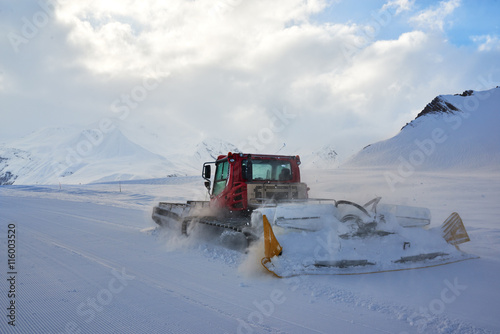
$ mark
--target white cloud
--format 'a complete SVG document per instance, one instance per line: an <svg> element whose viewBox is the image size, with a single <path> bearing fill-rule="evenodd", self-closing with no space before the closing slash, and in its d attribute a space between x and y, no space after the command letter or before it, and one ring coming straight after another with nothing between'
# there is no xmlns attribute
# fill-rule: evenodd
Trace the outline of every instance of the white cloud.
<svg viewBox="0 0 500 334"><path fill-rule="evenodd" d="M478 50L481 51L490 51L495 50L500 51L500 37L496 36L486 35L482 35L484 36L473 36L472 39L477 45L478 43Z"/></svg>
<svg viewBox="0 0 500 334"><path fill-rule="evenodd" d="M461 5L461 0L450 0L446 1L441 1L438 5L424 10L420 12L410 20L414 23L421 29L438 30L443 31L446 23L446 19L455 9Z"/></svg>
<svg viewBox="0 0 500 334"><path fill-rule="evenodd" d="M120 70L139 71L163 63L166 70L171 71L191 66L205 65L231 59L231 64L240 58L240 54L253 49L257 40L281 33L286 24L296 22L305 22L310 15L319 11L325 6L324 1L317 0L303 1L299 0L280 2L254 1L250 3L237 0L222 0L215 3L209 0L190 2L177 0L166 2L151 0L130 0L126 2L114 1L91 1L80 3L72 3L61 7L58 12L58 17L71 27L70 41L83 52L81 60L89 69L98 72L113 72Z"/></svg>
<svg viewBox="0 0 500 334"><path fill-rule="evenodd" d="M395 8L395 15L397 15L401 13L401 12L408 11L412 10L414 6L415 0L390 0L382 7L382 11L391 8Z"/></svg>
<svg viewBox="0 0 500 334"><path fill-rule="evenodd" d="M141 125L159 132L167 150L170 145L202 140L204 136L215 136L237 144L259 135L263 129L271 127L278 111L286 110L293 118L268 144L264 151L272 152L286 142L289 149L299 146L316 148L332 142L340 155L346 155L376 140L386 138L396 132L438 94L461 92L474 86L478 73L486 75L496 61L494 44L478 38L478 43L485 43L484 51L477 54L452 46L439 34L423 29L394 34L384 34L400 24L397 16L374 18L372 9L366 9L366 17L377 23L378 30L359 44L360 32L367 24L355 23L317 22L310 17L325 8L327 1L282 0L272 1L211 0L181 1L128 0L124 1L64 1L50 22L16 54L5 40L0 40L0 47L7 52L1 54L0 101L8 114L0 133L22 133L36 127L95 122L101 119L121 116L110 109L115 101L123 102L140 93L144 78L154 77L162 81L159 85L134 101L122 123L130 127ZM388 1L383 8L412 14L413 1ZM20 30L23 16L32 17L32 11L9 17L12 30ZM448 13L446 2L426 12ZM356 53L349 57L341 50L354 43Z"/></svg>

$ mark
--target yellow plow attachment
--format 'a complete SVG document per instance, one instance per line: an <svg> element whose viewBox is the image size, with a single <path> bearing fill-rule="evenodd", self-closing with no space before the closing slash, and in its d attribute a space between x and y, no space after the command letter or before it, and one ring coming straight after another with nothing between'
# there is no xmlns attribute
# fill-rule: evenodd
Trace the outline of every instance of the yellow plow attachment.
<svg viewBox="0 0 500 334"><path fill-rule="evenodd" d="M460 216L454 211L445 221L441 226L442 233L443 237L448 243L453 245L457 247L457 245L470 241L470 239Z"/></svg>
<svg viewBox="0 0 500 334"><path fill-rule="evenodd" d="M282 251L282 247L277 240L275 236L271 226L266 216L267 215L263 215L264 240L265 248L265 257L261 261L262 265L270 272L276 276L278 276L265 265L270 262L272 257L281 255Z"/></svg>

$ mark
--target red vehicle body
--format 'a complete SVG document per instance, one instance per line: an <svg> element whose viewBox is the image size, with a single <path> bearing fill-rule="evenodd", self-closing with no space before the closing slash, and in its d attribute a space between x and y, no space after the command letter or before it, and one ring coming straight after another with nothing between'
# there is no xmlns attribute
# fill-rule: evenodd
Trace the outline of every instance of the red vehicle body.
<svg viewBox="0 0 500 334"><path fill-rule="evenodd" d="M300 162L300 156L269 155L234 153L229 153L225 155L220 155L215 162L205 163L203 170L203 177L206 181L206 186L210 194L210 206L232 212L248 212L257 207L268 202L287 200L303 199L307 198L307 184L301 183L299 166ZM214 180L211 182L211 164L215 164L215 171Z"/></svg>
<svg viewBox="0 0 500 334"><path fill-rule="evenodd" d="M233 153L225 155L220 155L215 162L204 162L202 175L210 195L210 201L189 201L185 203L179 203L161 202L153 208L152 218L160 226L171 226L180 225L182 233L188 235L189 226L201 224L214 226L242 233L245 237L248 244L259 238L252 229L250 215L254 209L268 205L274 205L279 202L288 202L296 200L303 200L308 198L308 189L306 184L301 182L299 169L300 161L299 156L272 155ZM211 166L215 164L215 172L212 181Z"/></svg>

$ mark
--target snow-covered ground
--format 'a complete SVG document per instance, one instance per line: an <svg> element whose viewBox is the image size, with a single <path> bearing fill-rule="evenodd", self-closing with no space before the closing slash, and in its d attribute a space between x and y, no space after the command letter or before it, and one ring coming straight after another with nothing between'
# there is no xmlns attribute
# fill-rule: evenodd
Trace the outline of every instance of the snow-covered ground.
<svg viewBox="0 0 500 334"><path fill-rule="evenodd" d="M251 255L221 247L215 240L182 237L156 229L150 217L152 206L159 200L183 202L188 199L207 199L200 177L176 177L157 180L72 186L0 186L0 258L0 307L3 313L0 322L0 333L398 333L500 333L500 291L498 281L500 273L500 174L496 172L421 172L417 170L394 183L387 175L392 170L336 169L303 171L303 180L309 184L311 197L350 199L362 203L376 196L383 196L384 202L429 207L433 216L433 226L437 226L453 211L460 212L472 241L460 247L467 252L477 255L478 259L428 269L354 276L304 276L279 280L266 272ZM8 268L8 241L15 226L15 264ZM15 314L15 327L8 324L10 313ZM15 302L15 312L7 309Z"/></svg>

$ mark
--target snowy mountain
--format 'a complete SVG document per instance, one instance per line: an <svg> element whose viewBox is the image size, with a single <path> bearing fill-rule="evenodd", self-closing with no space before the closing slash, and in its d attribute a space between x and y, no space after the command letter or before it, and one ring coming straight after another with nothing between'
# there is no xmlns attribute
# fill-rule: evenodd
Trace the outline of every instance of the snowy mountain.
<svg viewBox="0 0 500 334"><path fill-rule="evenodd" d="M234 145L219 138L207 138L190 149L188 149L183 153L174 153L172 154L166 153L170 161L176 161L178 165L182 167L186 174L191 175L201 175L202 166L206 162L212 162L216 160L219 155L224 155L230 152L239 152L239 149Z"/></svg>
<svg viewBox="0 0 500 334"><path fill-rule="evenodd" d="M105 132L98 127L92 127L88 129L81 130L74 128L49 128L39 130L20 140L15 141L0 147L0 184L36 184L83 183L136 179L141 178L164 177L172 173L179 173L175 165L162 156L153 153L129 140L118 128L114 127Z"/></svg>
<svg viewBox="0 0 500 334"><path fill-rule="evenodd" d="M134 134L128 130L126 136L116 124L105 127L94 124L82 130L77 128L47 128L39 130L21 139L0 146L0 185L17 184L48 184L67 183L71 184L130 180L137 179L163 178L170 176L197 175L201 170L202 164L207 161L214 161L218 155L238 151L235 146L220 139L208 138L192 148L186 147L183 153L179 154L178 147L171 147L164 145L163 155L151 151L158 151L158 147L147 148L136 143L142 132ZM130 140L129 136L134 137L134 141Z"/></svg>
<svg viewBox="0 0 500 334"><path fill-rule="evenodd" d="M143 132L132 133L129 128L125 135L117 124L94 124L84 129L74 128L48 128L37 131L24 138L0 146L0 184L30 184L85 183L157 178L170 176L193 175L200 174L202 163L216 160L217 155L240 151L235 145L218 138L208 138L196 145L179 146L169 142L154 140L154 134L147 140L139 140L145 136ZM458 95L440 95L430 102L413 121L405 125L397 135L390 139L369 145L347 161L343 166L350 167L369 167L398 168L401 172L414 170L479 169L500 170L500 133L497 129L500 119L500 87L486 91L467 91ZM326 145L318 150L301 155L305 168L329 169L338 167L338 157L333 145ZM147 143L157 144L146 147Z"/></svg>
<svg viewBox="0 0 500 334"><path fill-rule="evenodd" d="M229 152L239 152L238 148L232 144L218 138L211 138L201 142L197 146L194 154L194 158L200 162L215 161L219 155L223 154L227 154Z"/></svg>
<svg viewBox="0 0 500 334"><path fill-rule="evenodd" d="M500 122L500 87L485 91L466 91L462 94L450 95L440 95L430 102L415 119L403 127L397 135L387 140L369 145L348 160L343 166L352 167L396 167L402 171L423 170L445 170L449 169L464 170L478 169L493 170L500 170L500 133L498 129Z"/></svg>
<svg viewBox="0 0 500 334"><path fill-rule="evenodd" d="M25 183L30 183L30 181L37 183L47 176L56 173L52 163L62 159L58 157L62 152L57 153L60 149L61 144L69 140L75 133L75 129L71 128L45 128L34 132L28 136L4 145L0 146L0 184Z"/></svg>
<svg viewBox="0 0 500 334"><path fill-rule="evenodd" d="M327 144L322 147L318 150L310 153L306 153L301 155L301 161L305 168L314 169L329 169L338 167L339 164L338 155L333 144Z"/></svg>

